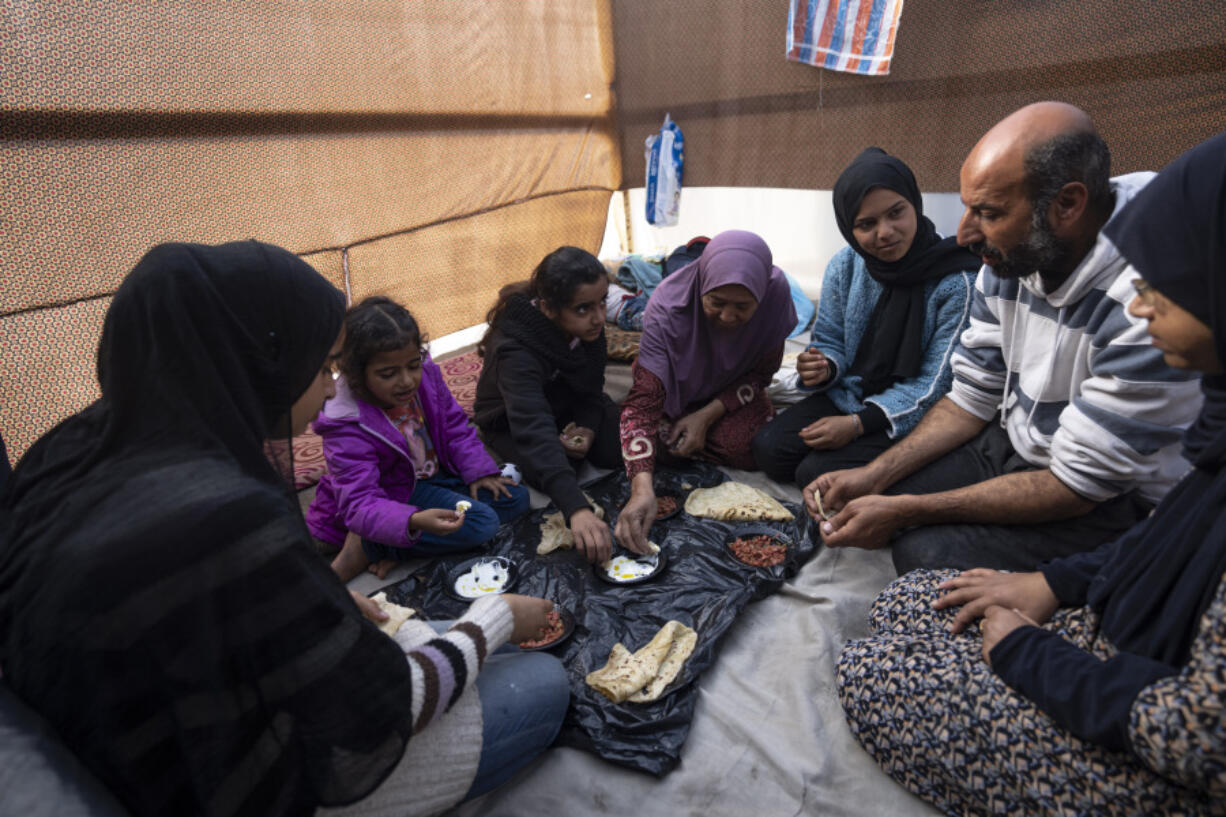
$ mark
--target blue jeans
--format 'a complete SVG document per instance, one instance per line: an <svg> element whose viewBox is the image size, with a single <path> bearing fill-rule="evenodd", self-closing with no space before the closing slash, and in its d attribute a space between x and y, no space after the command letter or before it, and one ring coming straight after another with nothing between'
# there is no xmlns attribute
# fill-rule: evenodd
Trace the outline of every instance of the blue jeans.
<svg viewBox="0 0 1226 817"><path fill-rule="evenodd" d="M569 704L569 682L564 667L558 659L543 652L523 652L513 645L505 644L489 656L477 678L476 685L482 708L483 723L481 755L475 778L464 798L465 801L481 796L505 782L551 745L559 730ZM438 632L445 632L453 621L430 621L430 625Z"/></svg>
<svg viewBox="0 0 1226 817"><path fill-rule="evenodd" d="M507 485L511 497L495 497L486 489L479 490L477 499L465 514L465 522L459 530L445 536L429 533L423 534L415 545L408 548L387 546L367 539L363 539L363 549L368 560L374 562L386 559L401 561L422 556L447 555L480 547L493 537L501 524L519 517L529 509L530 497L527 489L520 485ZM466 484L457 476L441 473L432 479L418 480L410 499L411 504L423 509L434 508L453 509L459 500L473 501Z"/></svg>

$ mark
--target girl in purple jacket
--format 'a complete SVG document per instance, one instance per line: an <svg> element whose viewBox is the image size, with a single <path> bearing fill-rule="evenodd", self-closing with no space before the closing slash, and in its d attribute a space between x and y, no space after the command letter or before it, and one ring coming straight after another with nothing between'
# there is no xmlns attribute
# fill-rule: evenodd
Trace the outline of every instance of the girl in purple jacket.
<svg viewBox="0 0 1226 817"><path fill-rule="evenodd" d="M322 439L327 466L306 519L315 537L341 548L332 568L347 582L374 561L384 575L391 562L418 556L449 554L480 546L494 536L500 524L520 516L529 508L528 490L503 477L446 385L438 366L428 357L418 325L408 310L385 297L370 297L348 310L339 379L335 397L327 401L313 426ZM459 502L472 503L465 512L456 512Z"/></svg>

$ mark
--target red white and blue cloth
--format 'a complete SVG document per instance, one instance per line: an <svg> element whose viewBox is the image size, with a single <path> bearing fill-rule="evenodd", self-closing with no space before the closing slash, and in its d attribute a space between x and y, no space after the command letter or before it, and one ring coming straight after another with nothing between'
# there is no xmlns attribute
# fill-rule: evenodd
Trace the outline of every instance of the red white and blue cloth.
<svg viewBox="0 0 1226 817"><path fill-rule="evenodd" d="M790 0L787 39L787 58L827 69L870 75L884 75L889 73L896 36L904 0Z"/></svg>

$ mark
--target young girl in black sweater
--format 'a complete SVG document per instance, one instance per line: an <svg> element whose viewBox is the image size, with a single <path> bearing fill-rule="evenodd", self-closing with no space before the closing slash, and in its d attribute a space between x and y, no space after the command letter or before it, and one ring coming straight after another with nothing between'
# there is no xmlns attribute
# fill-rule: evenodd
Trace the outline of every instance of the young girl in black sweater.
<svg viewBox="0 0 1226 817"><path fill-rule="evenodd" d="M611 556L612 538L608 525L597 517L579 487L576 469L585 458L597 467L615 468L621 465L617 407L604 392L607 274L596 257L579 248L563 246L547 255L535 269L530 280L505 286L487 318L489 328L478 349L485 360L477 387L474 418L488 445L506 459L518 463L528 483L547 494L567 519L578 549L592 562L606 560Z"/></svg>

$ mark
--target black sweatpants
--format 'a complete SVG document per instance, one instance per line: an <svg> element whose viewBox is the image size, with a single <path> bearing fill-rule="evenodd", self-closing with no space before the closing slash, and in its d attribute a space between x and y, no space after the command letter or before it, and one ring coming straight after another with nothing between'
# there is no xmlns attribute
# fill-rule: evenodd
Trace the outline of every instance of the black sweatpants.
<svg viewBox="0 0 1226 817"><path fill-rule="evenodd" d="M599 427L594 429L595 438L585 459L600 468L620 468L623 464L619 429L620 409L606 393L602 402L602 414ZM526 482L538 490L542 490L542 474L537 468L534 459L519 451L509 430L501 431L482 431L482 438L504 462L514 462L519 468ZM577 471L583 460L568 458L570 465ZM559 418L558 431L570 421L566 418Z"/></svg>
<svg viewBox="0 0 1226 817"><path fill-rule="evenodd" d="M820 418L844 415L824 393L815 393L785 410L756 434L752 443L752 451L759 468L775 481L786 484L792 482L802 487L826 472L865 465L894 443L883 430L863 435L839 449L817 450L809 447L798 435L799 431Z"/></svg>
<svg viewBox="0 0 1226 817"><path fill-rule="evenodd" d="M894 565L900 575L917 568L945 568L968 569L978 567L1020 571L1034 570L1043 561L1089 550L1115 538L1149 513L1151 507L1132 492L1101 503L1082 517L1027 525L941 524L904 529L897 534L892 543ZM1005 431L994 418L979 435L886 490L886 494L925 494L951 490L982 482L1000 475L1037 469L1015 452Z"/></svg>

